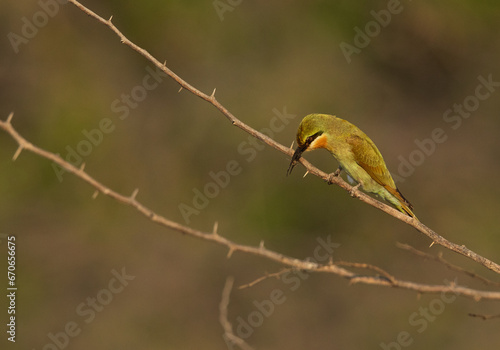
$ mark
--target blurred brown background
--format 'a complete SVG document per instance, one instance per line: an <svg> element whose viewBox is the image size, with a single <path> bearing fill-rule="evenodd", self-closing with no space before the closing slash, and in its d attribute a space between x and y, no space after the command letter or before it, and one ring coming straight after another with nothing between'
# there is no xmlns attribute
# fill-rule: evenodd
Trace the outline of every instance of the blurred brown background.
<svg viewBox="0 0 500 350"><path fill-rule="evenodd" d="M495 1L383 1L361 2L218 1L232 9L218 14L213 1L87 1L83 3L105 18L111 17L122 32L196 87L208 94L217 87L217 98L236 116L256 129L270 128L277 111L296 116L274 133L277 141L290 146L302 117L313 112L335 114L356 124L376 142L393 174L405 175L397 185L414 206L416 214L422 221L442 235L496 261L500 262L498 201L500 85L479 89L484 99L475 98L480 76L500 83L499 3ZM69 149L85 152L86 172L120 193L129 194L139 187L138 200L165 217L185 224L179 205L192 206L196 190L202 191L230 162L239 164L239 172L196 214L189 216L189 226L209 232L217 220L220 234L242 244L257 245L262 239L269 248L300 259L312 256L320 238L340 244L332 258L375 264L404 279L437 284L457 278L459 284L487 289L482 284L395 248L399 240L436 255L441 249L413 229L311 176L302 179L303 168L299 165L290 177L284 177L290 159L268 147L250 145L246 134L232 126L214 107L187 92L169 78L146 79L151 90L140 89L153 65L121 43L114 33L69 4L54 6L55 1L1 1L0 5L0 119L15 111L13 125L32 143L66 157ZM64 347L72 349L226 349L218 319L218 307L225 278L233 274L236 287L283 267L258 257L237 253L228 261L225 248L175 233L152 223L132 209L101 195L92 200L93 188L67 173L60 182L50 162L25 151L12 163L17 144L4 132L0 133L0 233L17 236L17 343L20 349L48 349ZM259 323L245 340L259 349L381 349L407 332L404 348L455 349L496 349L500 340L497 320L482 322L467 313L500 313L499 304L458 298L446 304L440 295L418 295L407 291L350 284L345 279L323 274L304 275L308 278L290 283L271 278L251 288L233 291L228 315L236 328L246 322ZM259 321L257 304L269 299L273 290L280 290L286 300ZM422 158L416 142L430 138L437 127L448 137ZM305 156L324 171L334 171L337 165L327 152L316 152ZM492 278L498 277L457 255L444 251L446 259ZM110 282L124 267L127 275L136 276L118 293L110 293ZM114 129L100 138L93 132L105 119ZM79 332L74 338L61 335L68 323L77 325ZM340 43L356 46L365 46L346 58ZM0 299L0 319L7 324L6 297ZM470 110L446 112L465 102ZM414 162L412 171L404 171L403 160ZM137 97L127 106L122 100L124 94ZM394 10L383 26L377 23L390 10ZM0 257L6 257L6 241L2 239ZM92 146L85 135L90 133L96 137ZM6 259L2 258L1 271L6 271ZM432 317L421 316L426 307ZM7 342L4 330L0 342Z"/></svg>

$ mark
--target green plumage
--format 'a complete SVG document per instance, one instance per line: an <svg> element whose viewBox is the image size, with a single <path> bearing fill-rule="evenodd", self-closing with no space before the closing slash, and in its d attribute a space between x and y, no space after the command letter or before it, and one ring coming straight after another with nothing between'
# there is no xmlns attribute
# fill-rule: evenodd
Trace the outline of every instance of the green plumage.
<svg viewBox="0 0 500 350"><path fill-rule="evenodd" d="M412 206L403 196L396 186L380 152L371 139L357 127L349 122L335 116L323 114L310 114L302 120L297 133L297 139L298 147L294 155L289 171L293 168L294 164L303 152L320 148L325 148L336 158L343 170L353 179L362 186L363 190L377 195L391 203L399 210L413 217Z"/></svg>

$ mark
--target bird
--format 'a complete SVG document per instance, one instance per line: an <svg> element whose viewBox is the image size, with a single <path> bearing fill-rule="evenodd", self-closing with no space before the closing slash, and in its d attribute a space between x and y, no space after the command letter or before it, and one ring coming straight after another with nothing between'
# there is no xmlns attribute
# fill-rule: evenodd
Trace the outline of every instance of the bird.
<svg viewBox="0 0 500 350"><path fill-rule="evenodd" d="M356 126L349 122L333 115L323 114L309 114L302 119L297 132L296 139L298 145L292 157L287 173L289 175L304 152L322 148L328 150L339 163L339 168L329 176L339 176L343 169L347 174L349 182L357 182L356 189L360 186L364 191L375 194L392 204L400 211L418 220L413 212L413 206L398 189L390 173L380 152L372 140Z"/></svg>

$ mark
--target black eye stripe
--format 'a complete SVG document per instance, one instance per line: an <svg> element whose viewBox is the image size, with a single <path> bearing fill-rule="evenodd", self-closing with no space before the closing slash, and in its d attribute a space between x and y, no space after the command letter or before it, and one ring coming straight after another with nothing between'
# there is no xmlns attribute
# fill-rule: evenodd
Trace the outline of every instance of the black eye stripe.
<svg viewBox="0 0 500 350"><path fill-rule="evenodd" d="M318 132L312 135L307 138L305 143L308 145L309 145L319 136L323 134L323 132L321 131Z"/></svg>

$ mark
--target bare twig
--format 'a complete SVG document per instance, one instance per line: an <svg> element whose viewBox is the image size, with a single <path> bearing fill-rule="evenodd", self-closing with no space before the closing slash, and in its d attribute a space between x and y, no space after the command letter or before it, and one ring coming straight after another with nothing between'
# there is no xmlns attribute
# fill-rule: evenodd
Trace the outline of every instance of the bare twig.
<svg viewBox="0 0 500 350"><path fill-rule="evenodd" d="M473 260L491 270L500 273L500 265L476 253L462 245L457 244L449 241L432 230L419 221L404 214L386 204L379 201L360 191L356 191L340 177L332 177L315 167L302 157L300 161L306 168L308 172L317 176L330 183L334 183L348 192L354 197L404 222L413 227L431 239L433 243L438 244ZM111 29L120 38L121 42L128 46L143 56L168 75L178 83L183 88L213 105L235 126L241 129L270 146L283 153L292 156L293 152L290 148L283 146L266 135L256 130L239 120L220 103L215 99L215 90L209 95L202 92L186 82L148 52L128 39L111 21L112 18L106 20L75 0L68 0L74 5L85 13Z"/></svg>
<svg viewBox="0 0 500 350"><path fill-rule="evenodd" d="M370 264L362 263L358 263L342 261L338 261L340 262L336 262L333 264L340 266L346 266L358 268L366 269L374 271L378 273L392 283L396 280L393 276L384 270L376 266Z"/></svg>
<svg viewBox="0 0 500 350"><path fill-rule="evenodd" d="M487 320L496 318L500 318L500 314L494 314L486 315L470 313L468 315L472 317L475 317L480 318L484 320Z"/></svg>
<svg viewBox="0 0 500 350"><path fill-rule="evenodd" d="M234 278L229 276L226 280L223 290L221 301L219 307L219 320L224 330L224 335L225 339L230 341L244 350L252 350L253 348L246 343L243 339L234 334L232 325L228 319L228 306L229 304L231 291L234 283Z"/></svg>
<svg viewBox="0 0 500 350"><path fill-rule="evenodd" d="M251 287L261 282L266 279L271 278L273 277L278 278L283 274L285 273L293 270L293 268L285 268L280 271L275 273L267 274L251 282L244 285L239 286L238 289L243 289Z"/></svg>
<svg viewBox="0 0 500 350"><path fill-rule="evenodd" d="M416 249L410 245L397 242L396 245L397 247L408 251L416 255L425 259L436 261L441 263L451 270L453 270L467 275L471 277L479 280L488 285L500 286L500 282L492 281L484 277L479 275L472 271L467 270L459 266L450 263L442 257L441 251L437 256L432 255Z"/></svg>

